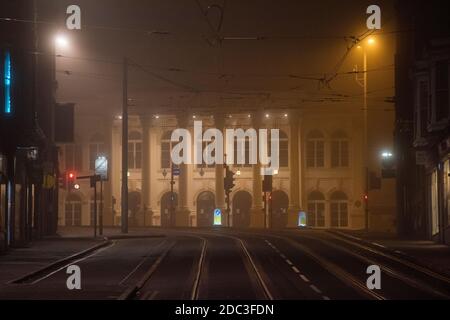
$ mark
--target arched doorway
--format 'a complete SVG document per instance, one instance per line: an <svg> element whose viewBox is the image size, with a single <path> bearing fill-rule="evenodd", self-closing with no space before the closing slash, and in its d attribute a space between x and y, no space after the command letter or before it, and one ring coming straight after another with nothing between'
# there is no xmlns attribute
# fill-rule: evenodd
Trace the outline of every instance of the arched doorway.
<svg viewBox="0 0 450 320"><path fill-rule="evenodd" d="M272 203L271 222L271 228L278 229L284 228L287 226L288 218L289 199L288 195L284 192L280 190L272 192L272 198L271 205Z"/></svg>
<svg viewBox="0 0 450 320"><path fill-rule="evenodd" d="M66 199L65 206L65 226L81 226L82 224L82 202L80 197L76 194L69 194Z"/></svg>
<svg viewBox="0 0 450 320"><path fill-rule="evenodd" d="M214 216L213 218L215 206L215 195L211 192L202 192L197 198L197 227L209 227L213 226Z"/></svg>
<svg viewBox="0 0 450 320"><path fill-rule="evenodd" d="M242 228L246 228L250 227L250 212L252 205L252 198L251 194L245 191L239 191L234 195L233 200L232 206L233 220L233 227Z"/></svg>
<svg viewBox="0 0 450 320"><path fill-rule="evenodd" d="M175 212L177 208L178 204L178 197L176 193L174 191L173 196L173 202L174 212L172 216L171 214L172 200L172 194L171 192L167 192L162 196L160 204L161 206L160 210L161 218L160 216L161 222L161 226L163 227L167 227L174 226L175 224Z"/></svg>

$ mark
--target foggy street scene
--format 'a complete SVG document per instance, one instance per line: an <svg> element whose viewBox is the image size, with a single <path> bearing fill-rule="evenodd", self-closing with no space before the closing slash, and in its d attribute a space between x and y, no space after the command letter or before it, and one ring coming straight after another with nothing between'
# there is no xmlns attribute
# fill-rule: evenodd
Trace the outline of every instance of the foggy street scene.
<svg viewBox="0 0 450 320"><path fill-rule="evenodd" d="M0 300L154 300L165 315L179 319L236 316L281 318L293 301L450 300L450 4L446 1L404 0L356 1L263 0L0 0Z"/></svg>

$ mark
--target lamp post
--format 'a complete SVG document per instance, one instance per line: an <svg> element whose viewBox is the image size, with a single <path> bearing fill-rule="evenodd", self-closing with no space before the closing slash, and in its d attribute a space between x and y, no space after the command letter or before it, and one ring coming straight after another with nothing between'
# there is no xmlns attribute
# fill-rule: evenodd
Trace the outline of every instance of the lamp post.
<svg viewBox="0 0 450 320"><path fill-rule="evenodd" d="M357 65L355 69L356 79L357 83L363 88L363 125L364 129L363 138L363 176L365 177L364 186L364 200L365 205L364 209L365 215L365 231L368 232L369 230L369 176L368 151L369 151L368 144L368 85L367 50L367 46L372 46L376 44L375 38L369 37L366 44L358 45L358 49L363 51L363 77L358 77L358 70Z"/></svg>

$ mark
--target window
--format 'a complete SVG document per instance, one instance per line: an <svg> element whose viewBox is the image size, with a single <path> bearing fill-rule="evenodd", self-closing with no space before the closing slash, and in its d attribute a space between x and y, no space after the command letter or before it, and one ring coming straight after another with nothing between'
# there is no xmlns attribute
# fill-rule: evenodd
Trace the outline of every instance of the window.
<svg viewBox="0 0 450 320"><path fill-rule="evenodd" d="M174 146L171 141L171 137L172 133L171 131L168 131L163 134L161 141L161 168L164 169L169 169L171 166L171 152Z"/></svg>
<svg viewBox="0 0 450 320"><path fill-rule="evenodd" d="M343 228L348 227L348 199L345 193L339 191L332 194L331 197L330 211L331 217L331 227L336 228Z"/></svg>
<svg viewBox="0 0 450 320"><path fill-rule="evenodd" d="M344 167L349 167L349 145L347 137L344 132L337 132L332 136L331 147L331 165L333 168Z"/></svg>
<svg viewBox="0 0 450 320"><path fill-rule="evenodd" d="M94 135L91 139L91 141L89 147L89 169L91 170L95 170L95 163L96 159L100 156L105 155L106 150L105 149L105 145L103 137L100 135Z"/></svg>
<svg viewBox="0 0 450 320"><path fill-rule="evenodd" d="M82 171L82 149L80 145L72 144L67 144L64 149L65 151L65 166L66 170Z"/></svg>
<svg viewBox="0 0 450 320"><path fill-rule="evenodd" d="M250 147L252 143L255 147L257 144L257 139L255 135L250 133L248 135L246 134L243 136L235 136L234 139L234 167L238 167L236 168L243 167L250 167L252 166L251 161L251 152ZM237 163L239 158L238 157L241 144L242 145L244 145L244 155L245 159L244 164Z"/></svg>
<svg viewBox="0 0 450 320"><path fill-rule="evenodd" d="M307 137L307 143L306 147L307 149L306 154L307 160L306 158L307 167L312 168L324 168L324 137L320 131L312 131Z"/></svg>
<svg viewBox="0 0 450 320"><path fill-rule="evenodd" d="M280 154L279 153L280 160L279 158L280 163L280 167L285 168L289 167L289 142L288 137L286 133L280 130L279 134L280 134L279 138L279 142Z"/></svg>
<svg viewBox="0 0 450 320"><path fill-rule="evenodd" d="M197 167L198 168L206 168L204 167L210 168L214 168L215 166L214 164L210 165L206 165L205 159L204 157L204 153L208 145L214 142L214 138L213 137L212 141L203 141L203 137L204 133L199 137L200 141L198 139L197 142L200 142L201 140L202 150L202 164L198 164ZM213 150L211 153L212 157L215 157L215 154L216 150Z"/></svg>
<svg viewBox="0 0 450 320"><path fill-rule="evenodd" d="M311 193L308 197L308 217L307 222L308 226L313 227L325 227L325 199L322 193L316 191Z"/></svg>
<svg viewBox="0 0 450 320"><path fill-rule="evenodd" d="M134 131L129 134L128 145L128 165L129 169L142 169L142 137L141 133Z"/></svg>
<svg viewBox="0 0 450 320"><path fill-rule="evenodd" d="M82 222L81 220L82 214L82 205L80 197L77 195L72 194L67 197L65 205L65 225L68 226L81 226Z"/></svg>
<svg viewBox="0 0 450 320"><path fill-rule="evenodd" d="M444 119L448 118L449 112L449 67L449 60L444 60L446 61L441 61L436 63L436 75L435 73L436 89L435 93L436 95L435 99L436 107L436 121L440 121Z"/></svg>
<svg viewBox="0 0 450 320"><path fill-rule="evenodd" d="M415 137L418 138L425 137L427 132L427 127L429 123L430 116L429 99L429 92L428 85L427 81L422 80L418 82L417 91L415 117L415 126L414 124L415 132Z"/></svg>

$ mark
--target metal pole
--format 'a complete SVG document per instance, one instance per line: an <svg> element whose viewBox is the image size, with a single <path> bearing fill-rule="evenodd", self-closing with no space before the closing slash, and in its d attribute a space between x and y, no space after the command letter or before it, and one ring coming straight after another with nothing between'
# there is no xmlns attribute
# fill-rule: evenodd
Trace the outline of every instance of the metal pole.
<svg viewBox="0 0 450 320"><path fill-rule="evenodd" d="M121 230L124 234L128 233L128 87L128 73L127 59L125 56L123 63L123 89L122 122L122 181L121 204Z"/></svg>
<svg viewBox="0 0 450 320"><path fill-rule="evenodd" d="M174 183L175 185L173 169L173 165L172 163L170 168L171 170L171 183L170 181L171 187L171 204L169 220L169 227L173 227L174 225L173 221L174 217Z"/></svg>
<svg viewBox="0 0 450 320"><path fill-rule="evenodd" d="M364 171L363 173L365 177L365 197L367 197L365 200L365 228L366 232L369 232L369 198L368 194L369 190L369 177L368 154L369 150L368 141L368 103L367 98L368 90L367 57L367 51L364 47L364 67L363 65L364 73L364 132L364 144L363 148L364 158Z"/></svg>
<svg viewBox="0 0 450 320"><path fill-rule="evenodd" d="M94 238L98 237L97 236L97 181L95 176L93 177L94 181L94 216L93 220L94 228Z"/></svg>
<svg viewBox="0 0 450 320"><path fill-rule="evenodd" d="M99 235L102 236L103 234L103 180L104 179L100 178L100 206L99 223Z"/></svg>

